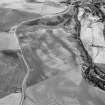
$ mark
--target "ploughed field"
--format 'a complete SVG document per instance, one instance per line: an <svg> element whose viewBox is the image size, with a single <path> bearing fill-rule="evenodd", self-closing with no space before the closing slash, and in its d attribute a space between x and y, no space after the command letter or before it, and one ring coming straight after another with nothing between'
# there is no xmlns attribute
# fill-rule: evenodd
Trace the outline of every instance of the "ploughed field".
<svg viewBox="0 0 105 105"><path fill-rule="evenodd" d="M62 37L64 33L66 35L61 29L57 30L56 29L52 31L53 30L49 29L46 31L42 29L39 29L39 30L33 33L28 33L30 37L23 37L23 47L26 43L26 47L24 47L23 52L24 55L27 60L30 61L29 65L31 69L31 70L27 79L26 85L28 89L26 93L28 97L32 97L34 95L33 94L30 96L31 90L35 85L39 84L43 81L46 81L47 84L49 84L49 81L53 81L53 77L56 85L55 77L59 79L57 81L63 80L58 78L69 78L69 75L72 70L74 70L74 72L78 72L77 67L78 69L78 63L75 55L72 51L59 37ZM15 93L21 93L22 91L22 86L25 75L26 77L27 72L27 68L22 59L18 54L19 50L17 46L20 46L14 44L18 44L13 40L17 40L14 38L12 40L12 36L9 36L9 30L10 30L12 26L19 24L20 22L28 20L28 19L40 17L40 15L38 14L33 14L16 10L14 8L13 10L9 9L0 8L0 29L1 33L0 37L1 37L0 41L1 46L0 47L0 96L1 100L6 98L6 96L10 97L10 94ZM74 79L73 81L80 82L80 80ZM59 94L62 94L62 88ZM68 95L68 93L66 93L64 88L64 93ZM52 97L49 92L49 97ZM70 83L72 85L74 86L74 83ZM80 74L79 77L78 76L76 77L81 78ZM48 104L47 100L45 103ZM29 91L30 89L30 93L28 93ZM51 95L53 94L51 91ZM58 76L62 75L61 76L61 77ZM60 91L59 88L58 91Z"/></svg>

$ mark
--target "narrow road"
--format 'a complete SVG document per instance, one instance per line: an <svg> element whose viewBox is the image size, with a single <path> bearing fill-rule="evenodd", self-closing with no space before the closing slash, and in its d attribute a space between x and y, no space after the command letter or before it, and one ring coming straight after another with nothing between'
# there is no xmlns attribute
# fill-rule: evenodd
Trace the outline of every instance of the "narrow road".
<svg viewBox="0 0 105 105"><path fill-rule="evenodd" d="M13 34L16 38L18 42L18 44L20 48L18 54L18 55L23 61L25 65L27 70L26 69L27 72L23 80L22 87L22 91L20 104L18 105L23 105L24 100L26 96L25 95L25 91L27 87L26 84L30 71L30 68L26 60L25 59L24 54L23 56L23 52L18 39L16 33L15 34L17 26L13 27L12 27L10 31L10 34Z"/></svg>

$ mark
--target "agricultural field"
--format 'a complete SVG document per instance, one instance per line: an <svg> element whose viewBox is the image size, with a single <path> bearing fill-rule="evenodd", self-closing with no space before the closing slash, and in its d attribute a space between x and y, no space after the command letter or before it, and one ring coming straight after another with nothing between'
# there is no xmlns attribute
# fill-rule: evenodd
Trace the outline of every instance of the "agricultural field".
<svg viewBox="0 0 105 105"><path fill-rule="evenodd" d="M100 0L95 3L95 1L91 1L85 3L85 0L81 1L77 0L65 1L61 0L49 0L26 0L18 1L8 0L8 2L1 0L0 7L0 105L104 105L105 103L105 63L104 59L105 55L105 38L104 34L105 28L105 10L101 3L99 2ZM98 9L100 5L100 10Z"/></svg>

